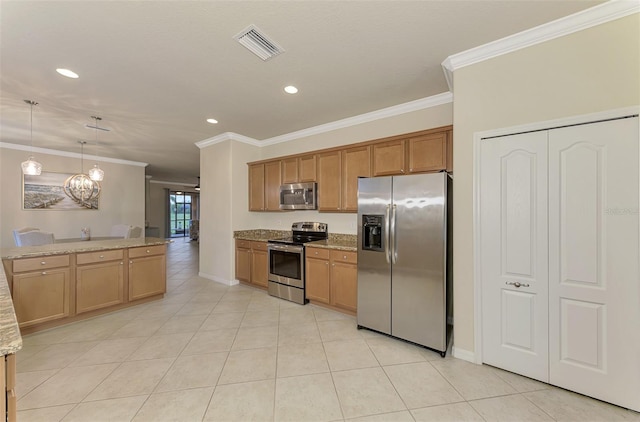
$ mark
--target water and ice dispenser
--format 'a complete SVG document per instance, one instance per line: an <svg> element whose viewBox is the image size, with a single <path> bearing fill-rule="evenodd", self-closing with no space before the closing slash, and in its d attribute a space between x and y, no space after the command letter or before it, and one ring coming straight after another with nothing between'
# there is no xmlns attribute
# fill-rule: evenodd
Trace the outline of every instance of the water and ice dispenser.
<svg viewBox="0 0 640 422"><path fill-rule="evenodd" d="M362 215L362 250L384 251L384 215Z"/></svg>

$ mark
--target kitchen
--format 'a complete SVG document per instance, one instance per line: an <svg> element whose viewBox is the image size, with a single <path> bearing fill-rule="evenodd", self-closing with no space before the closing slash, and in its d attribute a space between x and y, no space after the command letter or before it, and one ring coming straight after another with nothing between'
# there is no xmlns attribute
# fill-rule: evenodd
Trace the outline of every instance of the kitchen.
<svg viewBox="0 0 640 422"><path fill-rule="evenodd" d="M201 233L209 233L209 237L202 236L200 253L202 257L200 271L204 277L228 283L233 280L233 231L259 227L285 230L292 222L308 220L325 222L337 233L356 233L355 215L310 213L310 218L300 218L299 213L261 213L257 215L248 212L247 194L248 178L246 163L254 161L317 149L316 145L346 144L455 123L454 161L455 173L455 209L454 296L459 310L455 313L456 332L454 344L461 358L474 359L475 342L474 325L478 317L474 315L473 246L470 240L473 231L472 198L473 160L471 142L474 132L495 127L506 127L533 121L539 121L637 105L637 67L632 60L623 59L606 46L617 45L629 52L637 51L637 39L623 34L637 34L637 24L633 19L627 18L594 27L579 33L505 55L486 62L460 68L456 73L456 101L410 112L405 116L388 117L384 122L362 123L356 136L347 129L336 129L330 134L301 134L300 143L280 144L262 148L233 141L232 137L223 138L220 142L201 149L203 187L208 188L211 196L203 199L203 213L219 217L217 221L202 222ZM554 74L550 75L539 68L528 68L534 59L553 64ZM576 78L587 68L602 76L590 78ZM594 79L599 87L607 80L609 89L601 91L592 90ZM513 104L527 103L526 110L518 110ZM231 174L231 183L217 185L214 180L228 180ZM571 61L566 60L566 51L576 52ZM494 98L491 107L486 106L486 98ZM562 101L549 101L562 93ZM594 45L593 39L605 40Z"/></svg>

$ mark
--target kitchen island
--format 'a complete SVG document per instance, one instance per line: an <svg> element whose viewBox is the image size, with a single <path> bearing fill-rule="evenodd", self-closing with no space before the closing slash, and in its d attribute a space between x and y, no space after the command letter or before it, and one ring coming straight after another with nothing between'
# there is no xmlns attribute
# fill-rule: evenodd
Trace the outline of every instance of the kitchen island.
<svg viewBox="0 0 640 422"><path fill-rule="evenodd" d="M7 280L4 270L0 266L0 415L2 415L2 420L6 420L12 422L16 421L16 395L15 391L16 375L16 360L15 353L19 351L22 347L22 339L16 318Z"/></svg>
<svg viewBox="0 0 640 422"><path fill-rule="evenodd" d="M166 240L158 238L138 238L88 241L2 249L0 251L7 282L19 328L24 333L29 333L119 309L162 298L166 290Z"/></svg>

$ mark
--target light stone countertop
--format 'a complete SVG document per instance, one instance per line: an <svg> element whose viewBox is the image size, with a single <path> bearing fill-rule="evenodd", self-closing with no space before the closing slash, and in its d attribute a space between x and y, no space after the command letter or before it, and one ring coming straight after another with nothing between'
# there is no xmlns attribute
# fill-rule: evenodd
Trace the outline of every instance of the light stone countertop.
<svg viewBox="0 0 640 422"><path fill-rule="evenodd" d="M160 245L170 242L165 239L148 237L144 238L100 240L81 241L66 243L56 243L47 245L18 247L0 249L0 258L5 259L16 259L40 256L45 256L106 250L146 246Z"/></svg>
<svg viewBox="0 0 640 422"><path fill-rule="evenodd" d="M323 240L312 242L305 244L308 246L349 251L357 251L357 235L343 234L329 233L329 237L327 240ZM284 237L290 235L291 231L256 229L251 230L234 231L234 239L257 241L267 241L271 239L275 239Z"/></svg>
<svg viewBox="0 0 640 422"><path fill-rule="evenodd" d="M12 300L4 268L1 264L0 267L0 356L16 353L22 348L22 340L14 309Z"/></svg>

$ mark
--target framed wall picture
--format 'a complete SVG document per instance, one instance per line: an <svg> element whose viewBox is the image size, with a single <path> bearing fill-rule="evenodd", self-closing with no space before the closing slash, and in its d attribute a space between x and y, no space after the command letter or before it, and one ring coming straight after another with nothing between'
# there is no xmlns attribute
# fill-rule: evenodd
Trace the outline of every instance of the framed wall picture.
<svg viewBox="0 0 640 422"><path fill-rule="evenodd" d="M47 172L43 171L40 176L23 175L23 210L99 210L99 197L91 199L87 201L81 201L66 193L64 187L66 180L74 174L70 173L65 173Z"/></svg>

